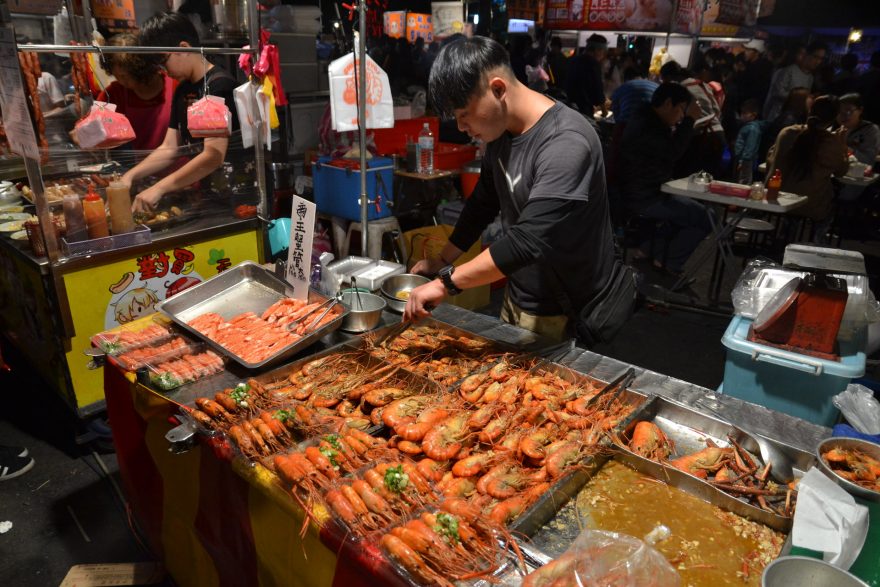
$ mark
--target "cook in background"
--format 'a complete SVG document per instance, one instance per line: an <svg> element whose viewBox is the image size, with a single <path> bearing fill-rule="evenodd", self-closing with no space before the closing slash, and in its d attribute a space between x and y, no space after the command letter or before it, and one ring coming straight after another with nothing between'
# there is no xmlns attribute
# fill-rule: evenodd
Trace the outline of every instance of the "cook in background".
<svg viewBox="0 0 880 587"><path fill-rule="evenodd" d="M467 202L451 236L437 257L418 262L412 272L448 276L413 289L404 312L407 320L420 318L454 291L486 285L506 276L509 280L501 313L501 319L556 340L564 338L572 327L559 298L566 296L574 313L599 297L615 266L601 145L597 134L581 114L517 81L507 54L498 42L478 36L448 44L441 50L431 71L428 91L436 111L454 115L460 130L487 144L479 182ZM472 260L452 270L450 265L475 243L500 212L504 235Z"/></svg>
<svg viewBox="0 0 880 587"><path fill-rule="evenodd" d="M165 137L160 147L123 176L123 181L130 185L139 179L165 171L175 163L179 156L178 147L190 145L202 148L195 156L147 189L140 192L133 203L133 212L148 212L154 210L164 194L185 188L206 177L224 164L231 138L219 137L201 139L192 137L187 128L187 107L203 97L206 84L209 94L224 99L232 117L233 136L238 135L238 122L232 93L236 83L232 75L222 68L211 63L198 53L171 53L154 56L170 77L180 82L173 96L170 117ZM184 15L166 12L152 17L144 23L139 36L141 45L160 47L200 47L199 37L191 21Z"/></svg>
<svg viewBox="0 0 880 587"><path fill-rule="evenodd" d="M820 42L815 42L805 49L801 46L795 50L795 57L793 63L776 71L772 77L769 91L764 106L763 119L772 121L778 116L784 103L792 89L800 87L812 90L814 85L814 73L824 60L827 52L827 46Z"/></svg>
<svg viewBox="0 0 880 587"><path fill-rule="evenodd" d="M675 82L664 82L652 94L651 102L630 119L623 134L620 149L619 182L620 192L628 211L633 214L666 222L668 228L659 239L646 238L640 249L642 259L654 254L653 264L674 274L681 274L687 260L712 229L706 209L701 203L686 197L662 193L661 186L673 178L675 165L687 150L692 138L694 119L700 115L700 108L687 89ZM665 250L665 268L662 254ZM668 240L668 244L656 241Z"/></svg>
<svg viewBox="0 0 880 587"><path fill-rule="evenodd" d="M168 129L173 95L178 82L165 74L157 64L138 54L116 53L105 53L101 65L105 71L117 79L97 96L99 101L115 104L117 112L126 115L135 131L136 139L123 147L138 150L154 150L162 144ZM110 38L109 46L134 46L138 44L138 38L132 33L122 33Z"/></svg>

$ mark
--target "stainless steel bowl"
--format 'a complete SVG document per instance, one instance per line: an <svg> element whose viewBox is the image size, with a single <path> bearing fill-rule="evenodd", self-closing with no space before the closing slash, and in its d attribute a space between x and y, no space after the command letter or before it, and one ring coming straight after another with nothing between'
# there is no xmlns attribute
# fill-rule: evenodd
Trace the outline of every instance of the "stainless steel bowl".
<svg viewBox="0 0 880 587"><path fill-rule="evenodd" d="M835 437L823 440L817 447L816 452L820 469L830 478L852 495L874 502L880 502L880 493L860 486L838 475L834 471L824 460L821 455L832 448L853 449L858 450L880 461L880 445L864 440L852 438Z"/></svg>
<svg viewBox="0 0 880 587"><path fill-rule="evenodd" d="M365 332L374 329L380 321L382 312L386 306L386 300L380 296L367 293L361 293L357 294L353 291L348 291L341 294L341 303L349 309L349 313L343 321L341 329L348 332L357 333Z"/></svg>
<svg viewBox="0 0 880 587"><path fill-rule="evenodd" d="M847 572L819 559L797 556L779 557L764 569L762 576L762 587L789 587L793 586L804 587L868 587L868 584Z"/></svg>
<svg viewBox="0 0 880 587"><path fill-rule="evenodd" d="M389 308L397 312L403 312L405 308L408 297L401 299L397 296L404 293L408 294L411 290L419 286L430 282L430 278L415 274L399 274L386 279L381 286L381 291L387 302Z"/></svg>

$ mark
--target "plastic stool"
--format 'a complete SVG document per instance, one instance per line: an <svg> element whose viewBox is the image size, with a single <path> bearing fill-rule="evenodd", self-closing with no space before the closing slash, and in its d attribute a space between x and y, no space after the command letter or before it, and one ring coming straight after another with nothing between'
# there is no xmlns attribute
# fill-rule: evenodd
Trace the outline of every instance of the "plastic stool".
<svg viewBox="0 0 880 587"><path fill-rule="evenodd" d="M382 239L384 234L395 230L400 231L400 226L396 217L392 216L386 218L370 221L368 223L368 247L367 256L373 259L380 259L382 251ZM357 222L351 222L348 227L346 236L341 245L339 251L341 259L348 256L350 248L352 236L356 233L360 239L361 229L361 223ZM362 251L360 255L364 255Z"/></svg>

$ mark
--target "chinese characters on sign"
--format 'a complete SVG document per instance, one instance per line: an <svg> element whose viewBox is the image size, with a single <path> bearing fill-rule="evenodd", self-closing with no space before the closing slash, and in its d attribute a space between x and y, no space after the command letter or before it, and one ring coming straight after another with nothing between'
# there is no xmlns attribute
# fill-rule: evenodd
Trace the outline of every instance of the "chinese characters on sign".
<svg viewBox="0 0 880 587"><path fill-rule="evenodd" d="M314 234L316 208L315 204L295 195L292 203L291 226L289 249L286 270L286 279L293 287L293 298L307 300L309 291L311 268L312 246Z"/></svg>

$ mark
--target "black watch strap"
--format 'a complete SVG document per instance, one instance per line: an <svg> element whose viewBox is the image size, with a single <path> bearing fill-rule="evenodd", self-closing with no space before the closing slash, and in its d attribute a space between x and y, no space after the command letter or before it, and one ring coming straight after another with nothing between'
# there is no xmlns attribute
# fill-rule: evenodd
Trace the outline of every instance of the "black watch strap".
<svg viewBox="0 0 880 587"><path fill-rule="evenodd" d="M456 287L451 277L454 271L454 265L447 265L439 270L438 275L445 288L450 296L454 296L462 293L462 290Z"/></svg>

